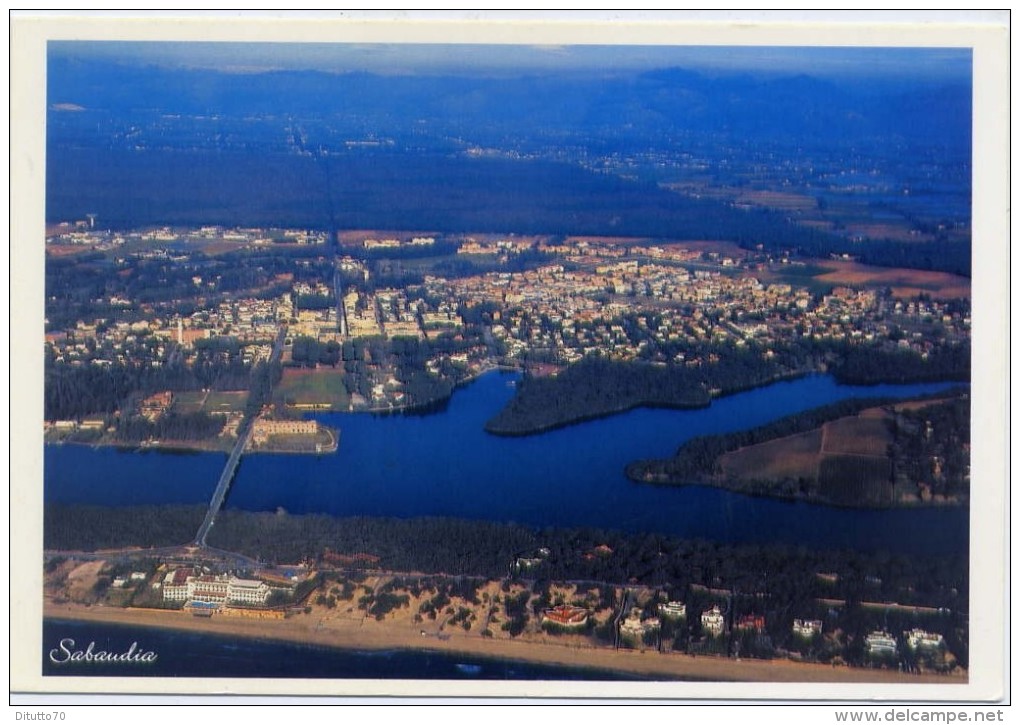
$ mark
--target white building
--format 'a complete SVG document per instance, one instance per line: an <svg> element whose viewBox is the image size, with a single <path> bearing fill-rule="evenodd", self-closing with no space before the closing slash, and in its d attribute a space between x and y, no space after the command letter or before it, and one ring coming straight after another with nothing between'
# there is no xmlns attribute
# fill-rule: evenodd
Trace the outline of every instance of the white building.
<svg viewBox="0 0 1020 725"><path fill-rule="evenodd" d="M265 582L258 580L231 578L228 586L227 599L232 602L251 605L266 605L270 592L270 588Z"/></svg>
<svg viewBox="0 0 1020 725"><path fill-rule="evenodd" d="M725 618L717 605L713 605L712 609L704 611L701 615L701 622L703 630L707 633L713 635L719 635L724 631L725 625Z"/></svg>
<svg viewBox="0 0 1020 725"><path fill-rule="evenodd" d="M865 643L868 654L877 655L897 654L898 649L895 641L891 634L883 631L873 631L865 637Z"/></svg>
<svg viewBox="0 0 1020 725"><path fill-rule="evenodd" d="M941 648L944 644L944 639L942 635L937 633L932 633L916 628L908 632L903 632L908 645L912 650L921 649L931 650Z"/></svg>
<svg viewBox="0 0 1020 725"><path fill-rule="evenodd" d="M621 635L630 635L641 638L647 633L660 629L661 625L660 620L656 618L641 620L641 610L636 607L631 610L629 616L620 625L620 631Z"/></svg>
<svg viewBox="0 0 1020 725"><path fill-rule="evenodd" d="M792 631L794 635L806 638L811 638L822 632L822 622L819 620L807 620L795 619L793 623Z"/></svg>
<svg viewBox="0 0 1020 725"><path fill-rule="evenodd" d="M666 618L680 619L686 617L686 606L684 603L676 601L671 601L667 603L660 603L658 606L659 615Z"/></svg>
<svg viewBox="0 0 1020 725"><path fill-rule="evenodd" d="M201 602L209 604L222 604L233 603L243 605L265 606L272 589L264 581L247 579L224 575L215 576L211 575L195 576L190 569L178 569L168 573L163 582L163 599L168 602Z"/></svg>

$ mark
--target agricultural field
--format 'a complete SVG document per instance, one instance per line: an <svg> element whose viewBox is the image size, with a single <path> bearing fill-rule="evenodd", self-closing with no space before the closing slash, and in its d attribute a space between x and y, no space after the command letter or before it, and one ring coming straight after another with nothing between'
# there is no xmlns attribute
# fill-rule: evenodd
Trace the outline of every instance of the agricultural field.
<svg viewBox="0 0 1020 725"><path fill-rule="evenodd" d="M802 481L820 497L837 504L854 505L886 505L892 502L892 461L889 448L893 440L888 415L884 410L876 408L863 411L860 415L840 418L813 430L745 447L720 456L716 466L726 480L746 485L772 481L778 486L793 481Z"/></svg>
<svg viewBox="0 0 1020 725"><path fill-rule="evenodd" d="M755 276L765 283L782 282L805 287L815 293L826 293L834 287L842 285L858 288L890 289L894 297L906 299L925 294L938 299L949 299L970 298L971 286L968 278L943 272L898 268L876 267L855 262L817 259L809 260L807 264L774 265L769 269L756 271Z"/></svg>
<svg viewBox="0 0 1020 725"><path fill-rule="evenodd" d="M818 200L811 196L790 193L758 190L739 194L734 201L739 204L745 204L786 211L797 211L802 212L818 210Z"/></svg>
<svg viewBox="0 0 1020 725"><path fill-rule="evenodd" d="M821 448L822 431L818 429L804 433L790 436L747 447L727 453L720 457L718 464L724 476L732 479L745 481L766 479L801 478L813 479L817 477L819 452Z"/></svg>
<svg viewBox="0 0 1020 725"><path fill-rule="evenodd" d="M822 457L819 469L819 493L833 503L848 505L886 505L893 501L892 470L891 459L868 456L848 455L827 455Z"/></svg>
<svg viewBox="0 0 1020 725"><path fill-rule="evenodd" d="M821 454L826 455L852 455L886 457L892 438L886 416L882 413L881 416L862 416L842 418L825 424L822 428L822 437Z"/></svg>
<svg viewBox="0 0 1020 725"><path fill-rule="evenodd" d="M875 267L853 262L832 261L820 263L831 270L827 273L817 276L817 280L836 285L844 285L860 287L890 287L895 295L901 297L909 297L924 293L940 299L969 298L971 293L970 280L964 277L943 272L898 268Z"/></svg>

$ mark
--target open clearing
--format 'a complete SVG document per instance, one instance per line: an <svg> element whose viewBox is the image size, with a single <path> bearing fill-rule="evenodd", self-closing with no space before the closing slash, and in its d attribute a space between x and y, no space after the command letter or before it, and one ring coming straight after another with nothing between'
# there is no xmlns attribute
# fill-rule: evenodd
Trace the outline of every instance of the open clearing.
<svg viewBox="0 0 1020 725"><path fill-rule="evenodd" d="M243 412L248 398L248 391L236 391L230 392L224 391L222 392L210 392L204 404L204 411L207 413L236 413Z"/></svg>
<svg viewBox="0 0 1020 725"><path fill-rule="evenodd" d="M859 416L843 418L827 423L823 426L822 453L832 455L849 455L886 456L892 439L885 417Z"/></svg>
<svg viewBox="0 0 1020 725"><path fill-rule="evenodd" d="M188 414L200 412L205 401L207 393L202 391L189 391L174 394L173 405L174 412L180 414Z"/></svg>
<svg viewBox="0 0 1020 725"><path fill-rule="evenodd" d="M343 371L331 368L308 369L296 368L284 368L283 376L276 390L277 399L289 406L298 408L347 410L350 405L350 400L343 382Z"/></svg>

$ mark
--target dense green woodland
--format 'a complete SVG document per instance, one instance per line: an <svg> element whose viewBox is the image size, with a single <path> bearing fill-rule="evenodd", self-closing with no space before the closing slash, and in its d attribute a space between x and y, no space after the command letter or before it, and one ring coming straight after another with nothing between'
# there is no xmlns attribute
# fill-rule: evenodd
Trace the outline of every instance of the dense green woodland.
<svg viewBox="0 0 1020 725"><path fill-rule="evenodd" d="M87 505L73 505L45 504L43 514L44 549L93 551L98 549L128 547L154 547L180 545L192 539L204 519L207 509L205 505L185 506L137 506L118 508Z"/></svg>
<svg viewBox="0 0 1020 725"><path fill-rule="evenodd" d="M709 405L712 389L730 392L768 382L782 374L781 366L762 360L755 352L734 350L716 363L694 368L676 365L658 366L642 363L613 362L597 356L586 357L553 377L526 376L518 386L516 394L502 411L486 423L486 431L504 435L524 435L641 406L702 407Z"/></svg>
<svg viewBox="0 0 1020 725"><path fill-rule="evenodd" d="M843 384L906 383L970 379L970 345L940 347L924 359L914 351L887 351L875 345L863 346L805 341L775 347L774 357L765 360L756 346L740 348L727 344L684 345L688 358L704 356L701 366L689 367L682 364L653 365L643 362L614 362L598 356L588 356L553 377L525 376L511 401L485 425L487 431L502 435L526 435L642 406L687 408L708 406L713 395L725 395L772 382L780 378L817 371L823 365ZM718 362L707 362L708 356L718 355Z"/></svg>
<svg viewBox="0 0 1020 725"><path fill-rule="evenodd" d="M895 439L891 450L896 474L912 482L921 482L930 487L931 493L949 496L968 495L970 487L971 444L971 407L969 397L964 395L946 403L927 407L917 411L901 411L894 419Z"/></svg>

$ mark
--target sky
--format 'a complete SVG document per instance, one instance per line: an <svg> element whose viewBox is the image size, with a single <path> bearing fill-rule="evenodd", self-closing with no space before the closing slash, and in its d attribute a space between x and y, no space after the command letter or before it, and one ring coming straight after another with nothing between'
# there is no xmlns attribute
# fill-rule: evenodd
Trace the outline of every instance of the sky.
<svg viewBox="0 0 1020 725"><path fill-rule="evenodd" d="M340 73L351 72L410 75L454 74L488 76L529 74L559 70L608 75L678 66L703 73L809 74L819 78L882 78L909 81L970 81L972 53L969 48L794 47L760 46L524 45L468 44L248 43L98 41L50 41L50 53L58 56L185 68L201 68L243 73L277 70L315 70Z"/></svg>

